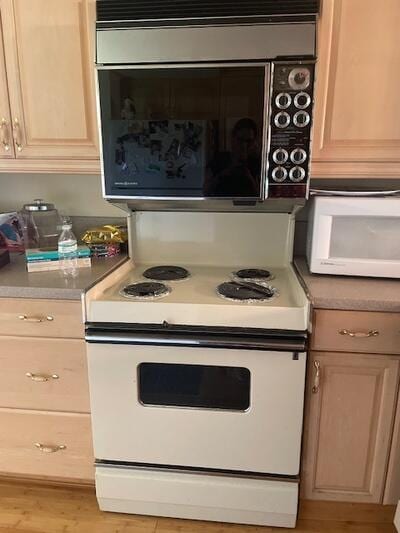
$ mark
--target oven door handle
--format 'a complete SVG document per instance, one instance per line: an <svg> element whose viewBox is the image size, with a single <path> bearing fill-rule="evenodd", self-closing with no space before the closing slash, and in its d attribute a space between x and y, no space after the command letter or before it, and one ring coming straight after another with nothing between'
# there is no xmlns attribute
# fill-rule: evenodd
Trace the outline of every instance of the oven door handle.
<svg viewBox="0 0 400 533"><path fill-rule="evenodd" d="M236 349L244 349L268 351L299 352L306 352L306 338L302 337L297 338L263 337L258 337L211 335L203 334L199 335L179 334L168 332L162 333L138 332L138 333L122 331L91 331L90 329L86 331L85 339L88 343L107 344L136 345L170 346L187 347L213 348Z"/></svg>

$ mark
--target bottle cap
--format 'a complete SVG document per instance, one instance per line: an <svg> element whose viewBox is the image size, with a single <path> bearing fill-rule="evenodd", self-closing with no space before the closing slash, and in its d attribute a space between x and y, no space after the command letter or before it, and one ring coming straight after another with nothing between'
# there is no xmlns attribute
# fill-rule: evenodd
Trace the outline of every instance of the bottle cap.
<svg viewBox="0 0 400 533"><path fill-rule="evenodd" d="M63 217L62 218L62 222L61 226L63 230L66 229L71 229L72 227L72 223L69 217L65 216Z"/></svg>

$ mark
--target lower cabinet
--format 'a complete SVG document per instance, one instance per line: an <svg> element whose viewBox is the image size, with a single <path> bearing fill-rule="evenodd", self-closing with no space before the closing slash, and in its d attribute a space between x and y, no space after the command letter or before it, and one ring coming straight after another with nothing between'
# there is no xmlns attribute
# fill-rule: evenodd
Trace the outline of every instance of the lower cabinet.
<svg viewBox="0 0 400 533"><path fill-rule="evenodd" d="M0 433L0 474L35 477L45 479L86 482L94 478L94 462L92 449L90 415L86 414L28 411L16 409L0 409L0 427L4 429Z"/></svg>
<svg viewBox="0 0 400 533"><path fill-rule="evenodd" d="M397 392L399 373L399 358L395 356L348 353L322 352L315 351L310 353L306 399L306 411L303 450L302 477L302 497L306 499L330 500L379 503L383 501L397 399Z"/></svg>
<svg viewBox="0 0 400 533"><path fill-rule="evenodd" d="M0 407L18 409L86 413L90 413L90 407L86 355L86 345L84 339L24 338L2 336L0 340Z"/></svg>
<svg viewBox="0 0 400 533"><path fill-rule="evenodd" d="M90 407L85 345L81 303L69 301L0 298L0 476L27 478L93 484L94 478L94 462L91 432Z"/></svg>

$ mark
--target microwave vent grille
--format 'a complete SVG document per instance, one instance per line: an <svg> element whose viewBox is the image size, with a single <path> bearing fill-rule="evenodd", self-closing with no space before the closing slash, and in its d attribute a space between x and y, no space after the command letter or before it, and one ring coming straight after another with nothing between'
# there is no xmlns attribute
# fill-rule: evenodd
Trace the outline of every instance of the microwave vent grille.
<svg viewBox="0 0 400 533"><path fill-rule="evenodd" d="M231 20L243 18L293 16L291 17L314 16L318 14L320 0L242 0L238 3L231 0L163 0L97 0L97 23L122 22L142 23L152 21L156 22L167 21L202 21L222 19L226 23Z"/></svg>

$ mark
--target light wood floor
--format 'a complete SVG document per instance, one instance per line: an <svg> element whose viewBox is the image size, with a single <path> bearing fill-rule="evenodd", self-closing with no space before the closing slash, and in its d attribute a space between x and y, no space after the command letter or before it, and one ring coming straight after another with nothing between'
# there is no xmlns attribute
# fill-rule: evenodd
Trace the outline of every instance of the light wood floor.
<svg viewBox="0 0 400 533"><path fill-rule="evenodd" d="M395 533L393 522L394 508L365 504L344 504L320 502L302 502L297 530L263 527L257 527L161 518L123 515L108 513L102 513L98 509L93 489L70 489L62 487L48 487L32 484L0 481L0 533L10 532L25 533L191 533L275 533L295 531L299 533Z"/></svg>

